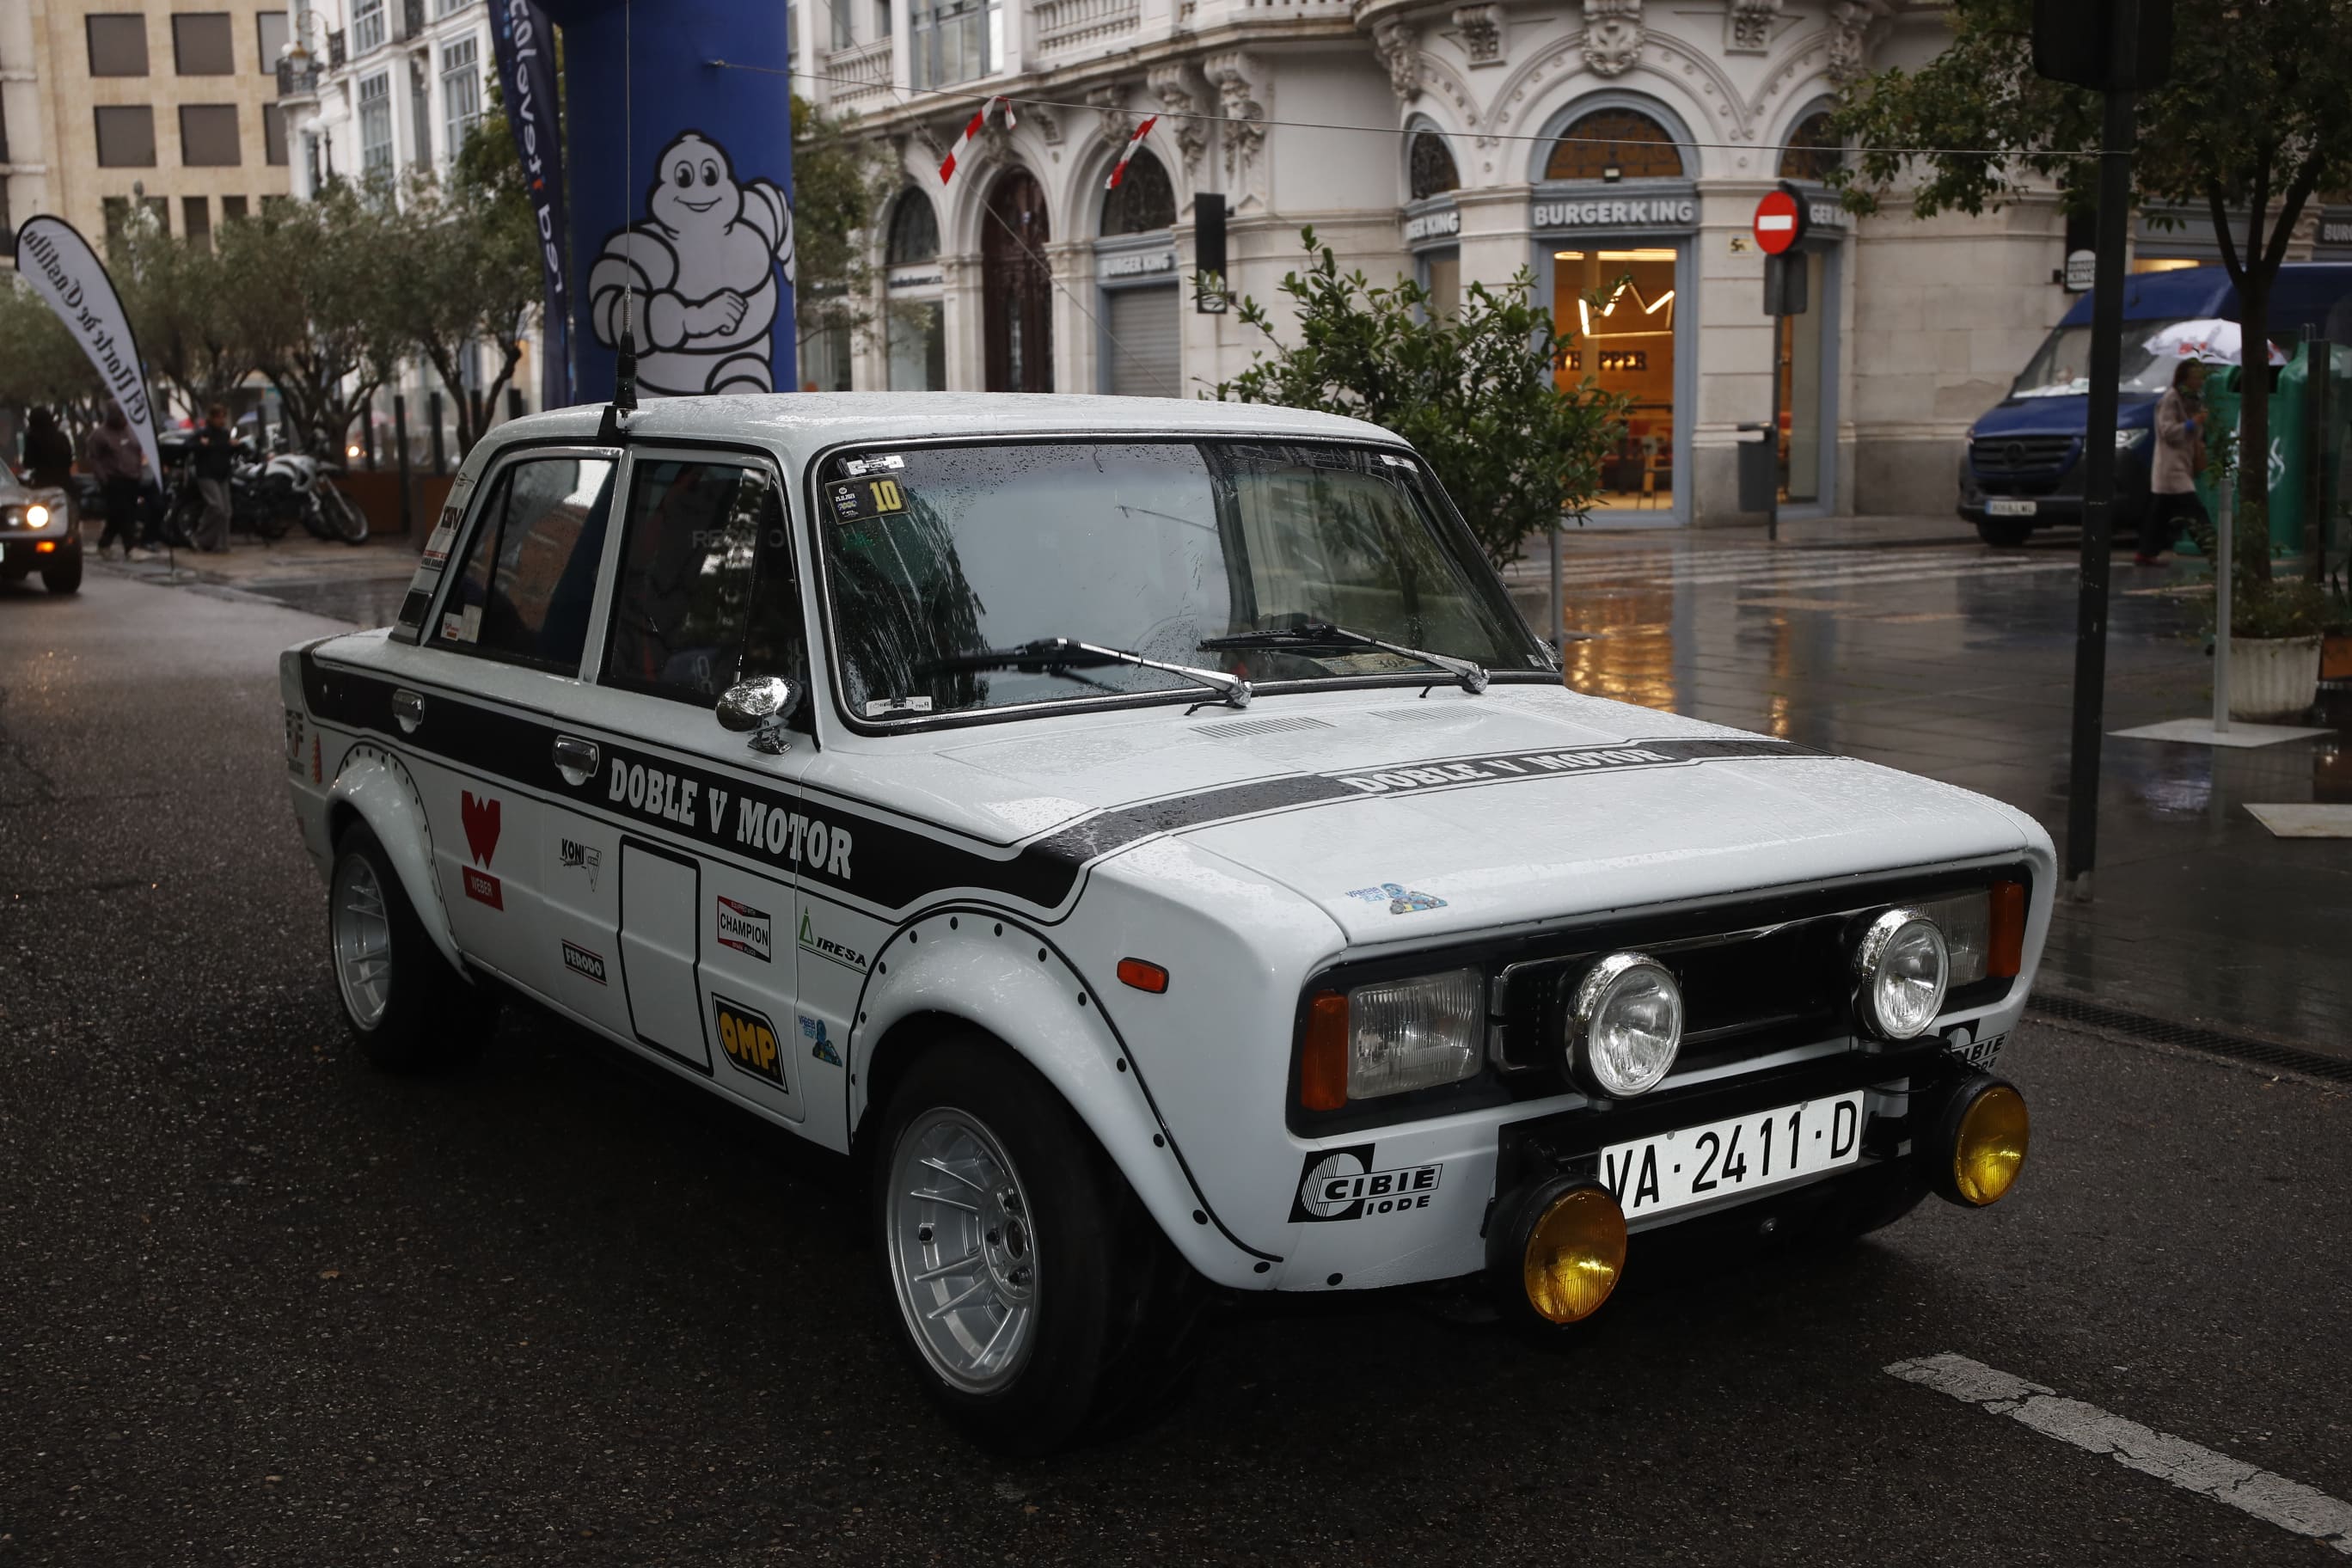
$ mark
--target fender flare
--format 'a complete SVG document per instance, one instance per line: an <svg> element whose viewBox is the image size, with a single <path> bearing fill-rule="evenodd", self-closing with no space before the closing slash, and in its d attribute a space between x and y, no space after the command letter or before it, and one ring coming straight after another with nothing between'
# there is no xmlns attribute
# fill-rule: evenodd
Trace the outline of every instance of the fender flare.
<svg viewBox="0 0 2352 1568"><path fill-rule="evenodd" d="M848 1043L848 1121L853 1131L873 1108L866 1093L876 1047L897 1023L916 1014L944 1014L991 1032L1045 1077L1085 1124L1173 1246L1203 1277L1226 1285L1254 1285L1283 1258L1249 1244L1224 1224L1200 1187L1100 997L1044 931L1000 910L976 904L934 908L902 927L873 956Z"/></svg>
<svg viewBox="0 0 2352 1568"><path fill-rule="evenodd" d="M426 813L415 780L398 758L384 748L364 741L346 750L327 795L330 824L341 806L355 813L377 837L423 927L447 961L462 973L467 970L451 933L448 917L433 868L433 848Z"/></svg>

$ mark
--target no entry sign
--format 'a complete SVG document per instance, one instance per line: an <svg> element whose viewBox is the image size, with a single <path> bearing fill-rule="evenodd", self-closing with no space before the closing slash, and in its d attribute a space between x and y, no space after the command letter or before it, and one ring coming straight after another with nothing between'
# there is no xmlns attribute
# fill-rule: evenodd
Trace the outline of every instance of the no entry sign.
<svg viewBox="0 0 2352 1568"><path fill-rule="evenodd" d="M1780 256L1792 249L1803 237L1806 226L1805 207L1793 191L1784 184L1766 194L1759 201L1752 221L1753 233L1759 248L1768 256Z"/></svg>

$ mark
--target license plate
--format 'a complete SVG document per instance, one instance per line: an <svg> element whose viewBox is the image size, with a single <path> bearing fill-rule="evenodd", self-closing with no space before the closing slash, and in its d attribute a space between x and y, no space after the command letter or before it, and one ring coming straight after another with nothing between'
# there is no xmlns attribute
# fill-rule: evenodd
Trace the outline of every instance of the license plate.
<svg viewBox="0 0 2352 1568"><path fill-rule="evenodd" d="M1832 1099L1804 1102L1609 1147L1602 1150L1601 1174L1630 1220L1753 1192L1859 1163L1864 1095L1858 1090Z"/></svg>
<svg viewBox="0 0 2352 1568"><path fill-rule="evenodd" d="M2004 498L1989 498L1985 503L1988 515L2030 517L2037 514L2037 502L2033 500Z"/></svg>

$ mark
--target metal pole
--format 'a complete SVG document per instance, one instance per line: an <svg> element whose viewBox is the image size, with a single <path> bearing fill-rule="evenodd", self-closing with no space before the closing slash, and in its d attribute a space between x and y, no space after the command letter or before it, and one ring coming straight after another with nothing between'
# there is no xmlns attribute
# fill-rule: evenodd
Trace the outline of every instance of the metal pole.
<svg viewBox="0 0 2352 1568"><path fill-rule="evenodd" d="M1769 447L1772 475L1767 510L1768 542L1777 542L1780 487L1779 440L1781 408L1780 347L1781 325L1786 318L1777 314L1769 317L1771 344L1769 358L1770 411L1765 436ZM1768 263L1787 261L1787 257L1768 258Z"/></svg>
<svg viewBox="0 0 2352 1568"><path fill-rule="evenodd" d="M2097 207L2094 315L2085 440L2085 484L2078 576L2078 606L2064 872L2073 898L2090 898L2090 873L2095 863L2115 462L2115 436L2119 393L2124 256L2135 132L2133 92L2111 89L2105 96ZM2109 16L2113 55L2112 81L2127 82L2135 79L2139 0L2116 0Z"/></svg>
<svg viewBox="0 0 2352 1568"><path fill-rule="evenodd" d="M1555 526L1549 533L1549 605L1550 626L1549 639L1562 655L1564 663L1564 604L1559 530Z"/></svg>
<svg viewBox="0 0 2352 1568"><path fill-rule="evenodd" d="M412 532L414 528L413 500L411 482L411 462L404 395L395 394L394 400L394 430L400 500L399 513L400 525L404 535Z"/></svg>
<svg viewBox="0 0 2352 1568"><path fill-rule="evenodd" d="M2215 563L2216 584L2216 622L2214 656L2213 728L2217 734L2228 733L2230 723L2230 651L2233 592L2232 569L2234 521L2231 476L2225 474L2217 480L2218 521Z"/></svg>
<svg viewBox="0 0 2352 1568"><path fill-rule="evenodd" d="M443 396L439 391L428 393L428 416L431 428L431 446L434 474L437 477L446 474L446 457L445 446Z"/></svg>

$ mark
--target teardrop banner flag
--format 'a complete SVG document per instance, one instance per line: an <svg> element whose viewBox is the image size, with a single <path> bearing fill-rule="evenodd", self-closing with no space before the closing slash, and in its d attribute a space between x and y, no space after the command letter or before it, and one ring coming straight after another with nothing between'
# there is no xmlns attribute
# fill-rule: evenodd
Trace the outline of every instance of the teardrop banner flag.
<svg viewBox="0 0 2352 1568"><path fill-rule="evenodd" d="M563 247L567 244L562 142L558 127L554 31L534 0L494 0L491 9L493 40L505 112L515 142L543 267L545 307L542 318L541 408L565 407L573 402L569 337L572 309Z"/></svg>
<svg viewBox="0 0 2352 1568"><path fill-rule="evenodd" d="M123 307L102 263L79 231L62 219L44 215L28 219L16 233L19 273L48 304L71 332L135 431L154 478L162 477L153 413L142 365Z"/></svg>

